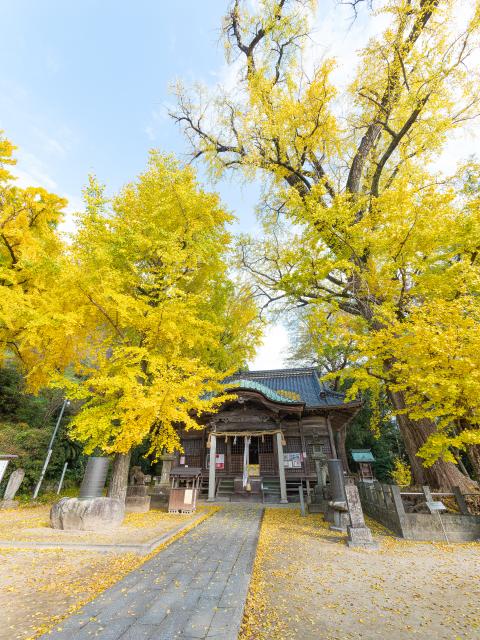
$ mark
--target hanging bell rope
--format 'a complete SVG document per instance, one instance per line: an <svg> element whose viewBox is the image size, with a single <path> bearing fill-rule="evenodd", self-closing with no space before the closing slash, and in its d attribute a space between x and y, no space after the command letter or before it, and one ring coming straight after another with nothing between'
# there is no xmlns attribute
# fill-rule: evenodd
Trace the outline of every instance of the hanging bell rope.
<svg viewBox="0 0 480 640"><path fill-rule="evenodd" d="M230 437L234 438L234 445L238 437L255 436L264 438L264 436L269 435L274 435L280 432L283 437L283 432L280 428L275 430L258 430L226 431L220 431L209 433L208 437L209 441L212 435L219 437L223 437L226 439Z"/></svg>
<svg viewBox="0 0 480 640"><path fill-rule="evenodd" d="M243 431L236 431L220 432L218 431L209 433L206 445L208 449L211 447L211 436L214 435L220 437L224 437L226 443L229 437L233 438L233 444L236 445L238 437L250 437L257 436L262 438L262 442L265 442L264 437L267 435L274 435L280 433L282 437L281 442L282 446L286 446L286 442L284 434L280 428L275 430Z"/></svg>

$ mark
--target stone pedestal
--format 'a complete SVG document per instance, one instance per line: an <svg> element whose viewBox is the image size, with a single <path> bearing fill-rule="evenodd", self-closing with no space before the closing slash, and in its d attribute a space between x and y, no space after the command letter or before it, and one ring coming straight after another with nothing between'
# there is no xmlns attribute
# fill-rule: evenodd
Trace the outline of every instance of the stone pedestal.
<svg viewBox="0 0 480 640"><path fill-rule="evenodd" d="M99 497L86 499L72 498L63 498L52 506L50 513L51 526L56 529L69 530L94 531L108 531L117 528L122 523L124 516L124 507L121 501L114 498Z"/></svg>
<svg viewBox="0 0 480 640"><path fill-rule="evenodd" d="M331 530L346 532L347 528L350 524L350 519L348 511L346 501L336 502L332 501L330 504L333 510L333 523L330 527Z"/></svg>
<svg viewBox="0 0 480 640"><path fill-rule="evenodd" d="M154 476L154 485L150 488L151 506L153 508L160 508L166 505L169 501L171 485L170 476L171 470L176 458L174 454L164 454L159 457L162 463L161 476Z"/></svg>
<svg viewBox="0 0 480 640"><path fill-rule="evenodd" d="M337 531L346 532L350 521L345 494L345 486L344 481L343 466L340 459L330 459L328 462L328 471L330 482L330 487L332 498L329 503L328 520L333 522L331 529Z"/></svg>
<svg viewBox="0 0 480 640"><path fill-rule="evenodd" d="M10 509L17 508L19 504L20 503L16 500L7 500L4 499L0 500L0 509Z"/></svg>
<svg viewBox="0 0 480 640"><path fill-rule="evenodd" d="M147 485L131 485L127 487L127 492L125 504L125 511L128 512L144 513L149 511L150 509L151 496L147 494Z"/></svg>

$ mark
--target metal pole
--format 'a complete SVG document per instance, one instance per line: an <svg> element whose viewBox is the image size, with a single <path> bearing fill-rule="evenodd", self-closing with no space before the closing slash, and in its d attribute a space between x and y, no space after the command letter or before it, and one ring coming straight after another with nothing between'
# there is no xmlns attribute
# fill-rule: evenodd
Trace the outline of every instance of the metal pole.
<svg viewBox="0 0 480 640"><path fill-rule="evenodd" d="M33 499L36 499L42 484L52 453L54 441L60 425L65 409L68 403L68 400L64 400L57 422L51 437L48 449L46 458L43 466L39 480L35 488L33 495Z"/></svg>
<svg viewBox="0 0 480 640"><path fill-rule="evenodd" d="M58 486L57 491L57 495L59 495L61 491L62 488L65 475L68 466L68 462L67 461L64 465L63 469Z"/></svg>
<svg viewBox="0 0 480 640"><path fill-rule="evenodd" d="M437 511L441 526L442 529L447 543L449 544L449 540L444 526L443 521L441 517L440 511Z"/></svg>

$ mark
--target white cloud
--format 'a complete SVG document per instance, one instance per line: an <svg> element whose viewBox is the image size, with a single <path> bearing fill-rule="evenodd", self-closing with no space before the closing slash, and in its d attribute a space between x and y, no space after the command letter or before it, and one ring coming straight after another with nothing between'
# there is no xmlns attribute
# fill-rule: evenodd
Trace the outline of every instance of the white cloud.
<svg viewBox="0 0 480 640"><path fill-rule="evenodd" d="M48 190L57 190L58 186L55 180L49 174L48 169L45 164L36 156L23 150L19 150L17 154L18 162L12 169L12 173L17 176L16 184L21 187L36 186L44 188Z"/></svg>
<svg viewBox="0 0 480 640"><path fill-rule="evenodd" d="M55 138L36 127L34 127L33 132L37 137L41 145L45 151L49 154L63 156L66 154L67 150L65 143L61 143ZM61 137L65 140L65 135Z"/></svg>
<svg viewBox="0 0 480 640"><path fill-rule="evenodd" d="M251 370L272 369L277 369L285 366L284 361L288 355L289 343L288 334L286 328L280 324L272 324L266 330L262 346L258 350L255 358L249 364Z"/></svg>
<svg viewBox="0 0 480 640"><path fill-rule="evenodd" d="M157 140L158 135L165 126L166 122L170 121L169 112L170 111L175 109L176 105L167 101L163 101L157 108L151 110L149 119L146 126L144 127L143 131L149 140L153 142Z"/></svg>
<svg viewBox="0 0 480 640"><path fill-rule="evenodd" d="M149 140L154 141L156 138L156 134L154 128L151 126L146 126L144 129L144 133L146 134L149 139Z"/></svg>

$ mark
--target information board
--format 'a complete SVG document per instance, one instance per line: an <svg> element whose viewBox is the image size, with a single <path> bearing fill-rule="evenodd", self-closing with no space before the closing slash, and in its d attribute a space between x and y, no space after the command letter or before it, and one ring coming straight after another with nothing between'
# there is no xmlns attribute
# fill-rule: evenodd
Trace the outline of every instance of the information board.
<svg viewBox="0 0 480 640"><path fill-rule="evenodd" d="M298 452L294 452L292 453L284 453L284 468L302 468L302 453Z"/></svg>

